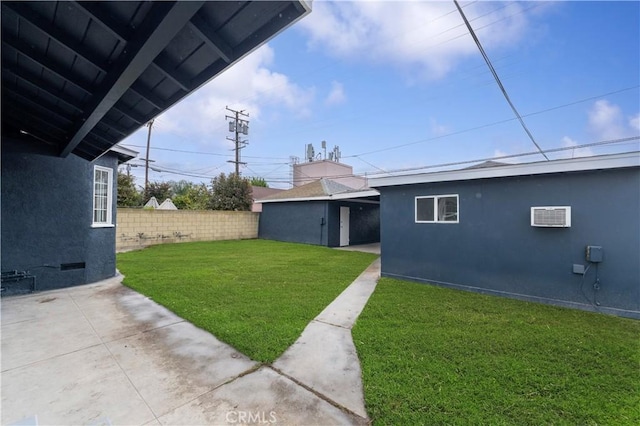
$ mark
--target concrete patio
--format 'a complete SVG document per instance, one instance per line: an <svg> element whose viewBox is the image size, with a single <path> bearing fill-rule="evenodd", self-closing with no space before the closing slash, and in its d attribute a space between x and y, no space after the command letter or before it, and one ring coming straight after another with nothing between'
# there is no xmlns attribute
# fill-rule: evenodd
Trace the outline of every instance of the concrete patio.
<svg viewBox="0 0 640 426"><path fill-rule="evenodd" d="M97 284L2 299L2 424L80 424L91 425L114 424L230 424L256 423L289 424L367 424L358 359L350 335L350 328L375 286L379 270L378 260L311 324L296 343L272 367L259 364L145 297L122 285L120 276Z"/></svg>

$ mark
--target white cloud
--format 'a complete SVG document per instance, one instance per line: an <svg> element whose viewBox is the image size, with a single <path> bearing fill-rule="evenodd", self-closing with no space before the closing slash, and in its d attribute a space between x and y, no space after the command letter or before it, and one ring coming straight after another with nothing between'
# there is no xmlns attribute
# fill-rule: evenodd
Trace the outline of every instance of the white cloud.
<svg viewBox="0 0 640 426"><path fill-rule="evenodd" d="M633 129L638 132L640 132L640 113L638 113L638 114L629 118L629 126Z"/></svg>
<svg viewBox="0 0 640 426"><path fill-rule="evenodd" d="M428 79L443 77L463 56L478 55L478 50L468 33L459 14L451 2L404 1L400 2L355 1L351 2L314 2L314 12L300 22L300 27L310 35L310 48L323 50L334 56L355 60L366 60L377 63L390 63L404 67L417 65ZM501 46L515 46L527 30L528 19L522 5L517 2L494 3L476 2L464 7L465 14L478 34L484 47L488 49ZM482 28L490 25L486 31Z"/></svg>
<svg viewBox="0 0 640 426"><path fill-rule="evenodd" d="M340 104L346 102L347 97L344 92L344 88L342 84L338 82L333 81L331 85L331 89L325 101L325 105L335 105Z"/></svg>
<svg viewBox="0 0 640 426"><path fill-rule="evenodd" d="M311 114L310 105L315 95L315 88L302 88L289 80L289 76L269 70L269 66L273 64L274 50L268 45L264 45L244 58L228 70L162 115L159 120L158 132L164 131L178 133L182 136L207 144L213 141L224 141L228 128L225 117L231 113L225 110L226 106L238 110L246 110L250 115L250 120L257 120L267 111L271 113L284 110L285 113L303 117Z"/></svg>
<svg viewBox="0 0 640 426"><path fill-rule="evenodd" d="M589 128L596 138L602 140L617 139L623 137L628 133L624 121L624 117L621 109L618 105L612 104L606 100L597 100L588 112Z"/></svg>

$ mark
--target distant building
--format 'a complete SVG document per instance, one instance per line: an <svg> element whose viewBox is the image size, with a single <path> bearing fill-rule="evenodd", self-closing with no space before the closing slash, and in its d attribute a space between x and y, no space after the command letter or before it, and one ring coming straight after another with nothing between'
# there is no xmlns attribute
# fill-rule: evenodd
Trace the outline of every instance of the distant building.
<svg viewBox="0 0 640 426"><path fill-rule="evenodd" d="M358 176L354 176L353 171L353 167L345 164L330 160L320 160L296 164L293 165L293 186L295 187L304 185L315 181L322 178L330 178L331 180L354 189L362 189L366 188L366 179Z"/></svg>
<svg viewBox="0 0 640 426"><path fill-rule="evenodd" d="M260 200L268 197L280 192L284 191L283 189L269 188L266 187L252 186L252 196L253 202L251 212L262 212L262 203L256 203L256 200Z"/></svg>
<svg viewBox="0 0 640 426"><path fill-rule="evenodd" d="M379 192L369 188L355 189L339 183L332 179L322 178L310 183L284 191L260 200L263 205L259 223L259 238L272 240L312 244L333 247L374 243L380 241Z"/></svg>

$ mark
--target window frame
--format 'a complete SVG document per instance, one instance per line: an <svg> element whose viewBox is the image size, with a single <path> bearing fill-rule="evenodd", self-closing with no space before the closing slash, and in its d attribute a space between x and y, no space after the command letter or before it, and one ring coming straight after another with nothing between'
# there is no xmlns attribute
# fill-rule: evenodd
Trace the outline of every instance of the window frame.
<svg viewBox="0 0 640 426"><path fill-rule="evenodd" d="M114 227L113 220L113 168L95 165L93 171L93 177L92 182L93 186L92 195L92 227L97 228ZM96 221L97 202L96 185L97 184L96 175L98 171L101 172L105 172L107 175L106 207L106 221Z"/></svg>
<svg viewBox="0 0 640 426"><path fill-rule="evenodd" d="M443 195L438 195L416 196L414 200L414 217L415 223L427 223L450 224L458 224L460 221L460 209L459 194L441 194ZM455 198L456 202L456 220L439 220L438 215L438 203L440 198ZM418 199L433 199L433 206L434 210L433 213L434 220L431 221L421 220L418 219Z"/></svg>

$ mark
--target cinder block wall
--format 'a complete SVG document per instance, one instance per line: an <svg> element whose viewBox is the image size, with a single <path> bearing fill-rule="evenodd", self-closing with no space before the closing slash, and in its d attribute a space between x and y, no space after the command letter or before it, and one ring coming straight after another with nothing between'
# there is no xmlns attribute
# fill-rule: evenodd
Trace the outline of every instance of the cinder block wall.
<svg viewBox="0 0 640 426"><path fill-rule="evenodd" d="M171 210L149 210L118 208L117 213L116 236L116 252L142 248L150 245L194 241L226 240L239 239L250 239L258 237L259 213L251 212Z"/></svg>

